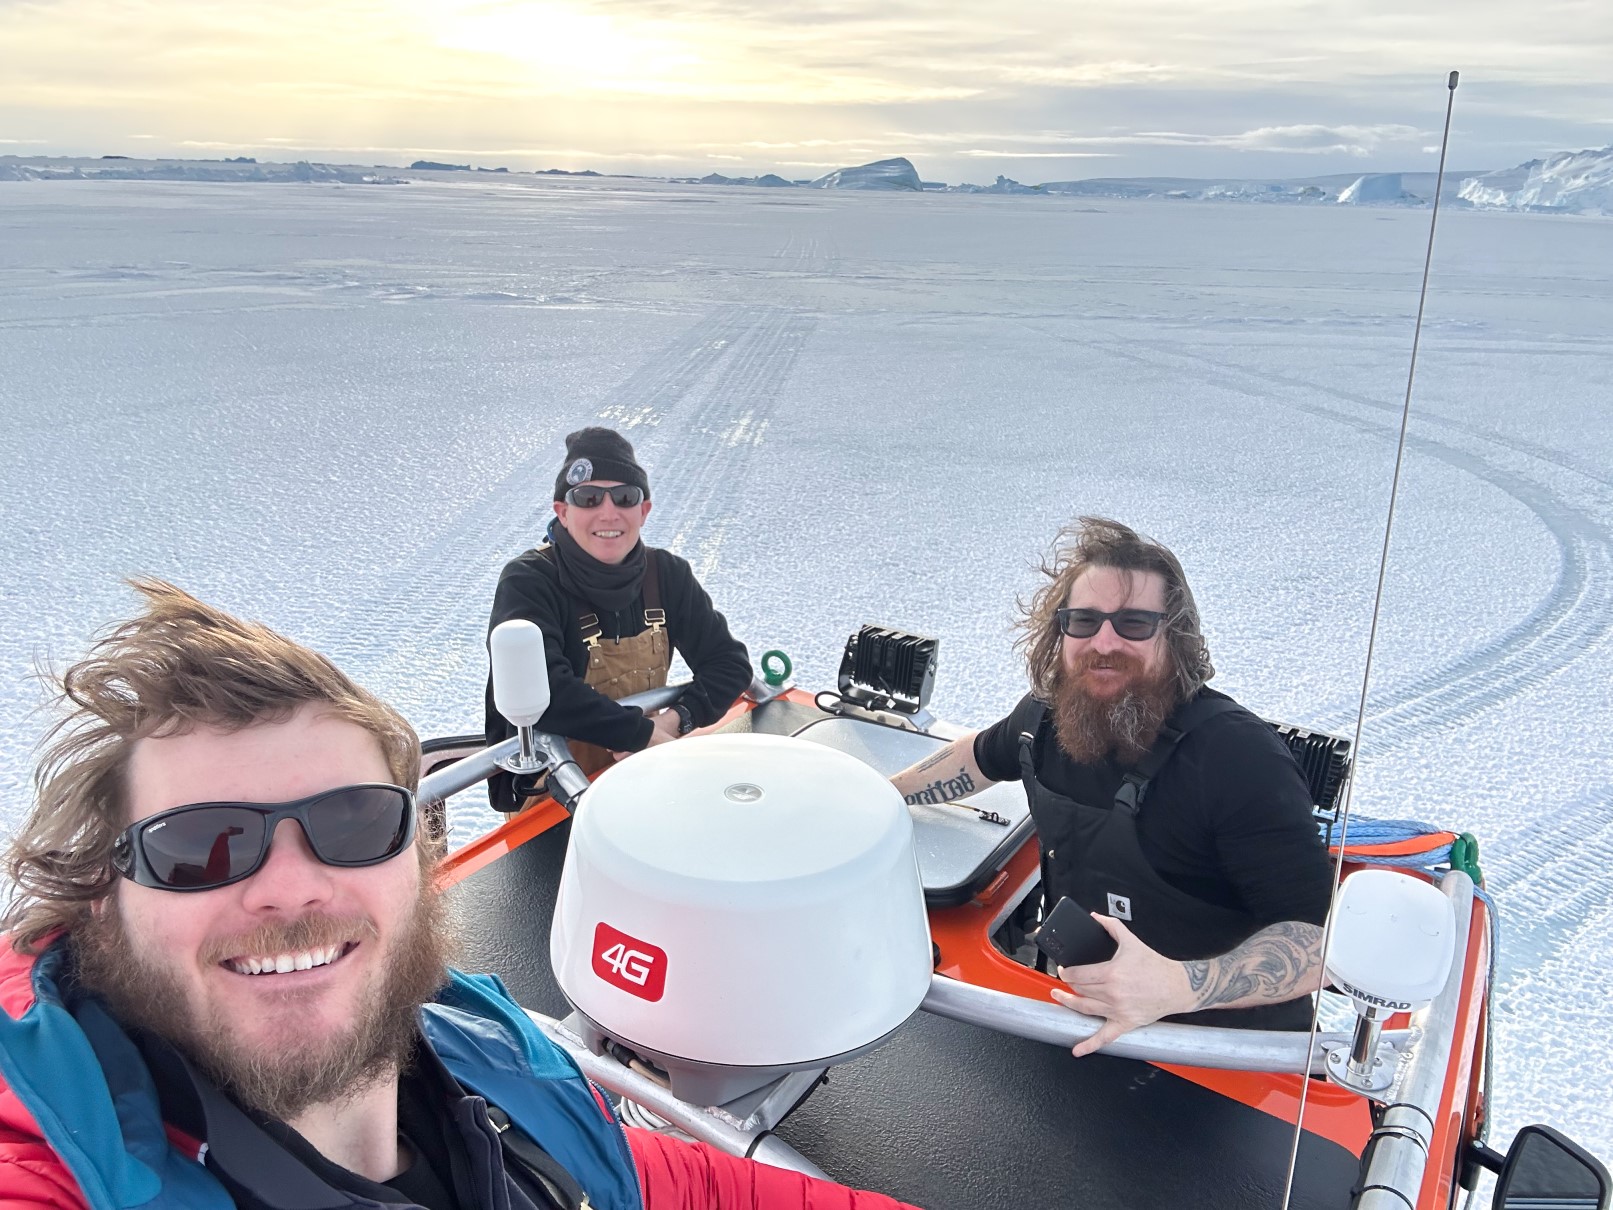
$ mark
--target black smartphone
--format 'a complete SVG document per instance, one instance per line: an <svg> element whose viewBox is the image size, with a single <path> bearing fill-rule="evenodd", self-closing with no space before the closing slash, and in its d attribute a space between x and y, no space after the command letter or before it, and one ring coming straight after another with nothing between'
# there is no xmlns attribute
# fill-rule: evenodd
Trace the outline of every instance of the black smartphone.
<svg viewBox="0 0 1613 1210"><path fill-rule="evenodd" d="M1118 948L1117 941L1078 903L1066 895L1060 899L1044 921L1036 936L1036 944L1056 965L1067 967L1100 963L1111 959Z"/></svg>

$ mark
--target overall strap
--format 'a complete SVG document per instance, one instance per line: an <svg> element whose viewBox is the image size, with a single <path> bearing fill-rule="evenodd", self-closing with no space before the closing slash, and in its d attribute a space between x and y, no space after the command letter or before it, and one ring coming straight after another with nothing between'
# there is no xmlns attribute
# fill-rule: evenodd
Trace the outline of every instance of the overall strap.
<svg viewBox="0 0 1613 1210"><path fill-rule="evenodd" d="M1125 772L1114 799L1115 808L1132 817L1136 817L1152 780L1169 760L1184 737L1197 726L1215 716L1240 709L1236 703L1225 697L1197 697L1177 711L1170 724L1162 726L1152 746L1135 767Z"/></svg>
<svg viewBox="0 0 1613 1210"><path fill-rule="evenodd" d="M658 632L666 627L666 615L661 603L657 549L646 546L645 552L646 558L642 589L644 605L644 622L647 629Z"/></svg>
<svg viewBox="0 0 1613 1210"><path fill-rule="evenodd" d="M599 646L602 634L602 628L597 614L580 602L576 602L576 613L577 623L585 648L591 651Z"/></svg>
<svg viewBox="0 0 1613 1210"><path fill-rule="evenodd" d="M489 1120L498 1134L507 1167L517 1171L527 1178L526 1184L541 1191L546 1203L546 1210L586 1210L590 1205L587 1195L575 1178L538 1143L513 1124L507 1113L489 1102L486 1107Z"/></svg>
<svg viewBox="0 0 1613 1210"><path fill-rule="evenodd" d="M1031 716L1027 721L1026 729L1021 731L1018 738L1018 756L1022 780L1027 787L1037 784L1034 761L1034 744L1046 726L1048 715L1048 705L1044 702L1033 698L1033 708Z"/></svg>

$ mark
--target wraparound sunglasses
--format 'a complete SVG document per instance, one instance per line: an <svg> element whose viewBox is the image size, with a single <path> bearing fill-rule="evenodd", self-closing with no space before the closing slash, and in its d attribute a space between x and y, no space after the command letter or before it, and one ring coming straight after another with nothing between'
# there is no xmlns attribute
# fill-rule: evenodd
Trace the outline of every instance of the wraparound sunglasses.
<svg viewBox="0 0 1613 1210"><path fill-rule="evenodd" d="M644 497L644 490L635 485L625 484L608 487L592 484L584 484L569 489L565 494L566 503L582 509L592 509L602 505L607 495L618 508L629 508L642 504Z"/></svg>
<svg viewBox="0 0 1613 1210"><path fill-rule="evenodd" d="M115 840L111 863L117 873L144 887L185 892L215 889L250 877L263 866L276 828L283 819L296 819L317 859L334 867L363 867L387 861L404 850L415 835L416 807L414 794L400 786L368 782L334 789L285 803L209 802L180 806L149 817L129 827Z"/></svg>

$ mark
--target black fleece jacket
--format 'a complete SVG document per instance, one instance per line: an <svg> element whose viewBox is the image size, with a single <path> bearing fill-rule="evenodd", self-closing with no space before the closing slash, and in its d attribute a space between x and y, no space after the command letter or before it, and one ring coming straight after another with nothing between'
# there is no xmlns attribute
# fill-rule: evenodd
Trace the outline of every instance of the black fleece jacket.
<svg viewBox="0 0 1613 1210"><path fill-rule="evenodd" d="M561 587L551 547L529 550L503 567L496 591L488 631L511 618L535 622L543 630L552 699L538 729L620 751L639 751L647 746L654 726L637 707L622 707L584 682L588 656L577 622L577 602ZM753 674L746 646L731 635L724 616L716 610L685 559L658 548L653 553L659 577L661 599L672 644L690 668L694 678L679 700L688 708L697 727L717 722L749 684ZM618 612L597 610L603 641L634 636L645 630L643 595ZM486 742L495 744L513 734L515 728L495 710L490 679L486 691ZM490 782L490 798L496 809L511 810L519 805L509 774L496 775Z"/></svg>

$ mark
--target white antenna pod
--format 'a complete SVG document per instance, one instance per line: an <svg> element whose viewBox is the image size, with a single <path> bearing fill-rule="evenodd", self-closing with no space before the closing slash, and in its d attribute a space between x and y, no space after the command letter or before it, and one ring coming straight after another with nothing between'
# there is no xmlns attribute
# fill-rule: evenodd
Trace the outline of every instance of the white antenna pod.
<svg viewBox="0 0 1613 1210"><path fill-rule="evenodd" d="M491 633L489 646L494 699L496 710L517 727L521 742L520 754L504 764L513 772L532 772L543 766L534 746L531 729L549 708L551 695L542 630L535 624L527 620L513 619L499 624Z"/></svg>
<svg viewBox="0 0 1613 1210"><path fill-rule="evenodd" d="M491 665L495 704L499 712L515 726L532 726L547 711L551 698L543 636L540 628L530 621L515 619L500 623L492 632L490 640Z"/></svg>

